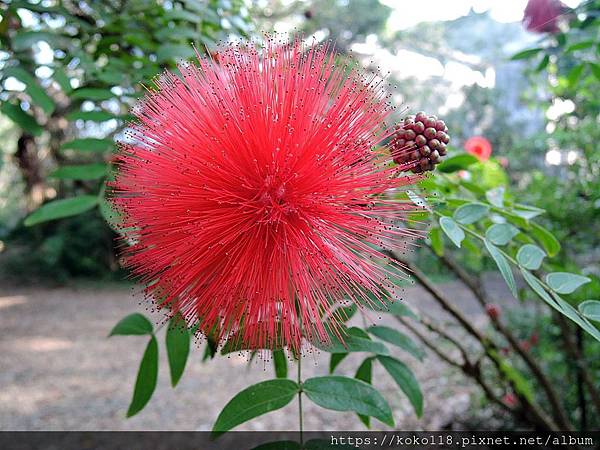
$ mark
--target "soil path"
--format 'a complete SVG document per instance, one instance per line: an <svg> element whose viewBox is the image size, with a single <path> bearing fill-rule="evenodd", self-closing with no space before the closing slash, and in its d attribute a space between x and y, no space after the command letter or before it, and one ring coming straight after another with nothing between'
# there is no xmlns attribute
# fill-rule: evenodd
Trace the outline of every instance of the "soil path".
<svg viewBox="0 0 600 450"><path fill-rule="evenodd" d="M138 415L128 420L125 416L139 362L146 343L145 337L106 337L111 328L124 316L136 311L145 312L145 308L125 284L99 287L64 287L56 288L8 285L4 283L0 287L0 430L209 430L221 409L234 394L248 385L274 376L271 364L259 361L248 364L245 358L235 355L228 358L221 357L206 363L201 362L202 349L195 348L182 379L176 389L171 389L164 347L164 329L160 334L160 369L157 390L148 406ZM383 393L392 406L398 429L440 429L469 408L470 396L477 390L429 353L425 360L420 362L405 354L397 353L415 372L425 394L425 411L422 419L415 418L409 403L381 367L375 366L374 383ZM305 408L305 430L364 430L354 413L340 413L321 409L307 401ZM241 426L239 430L293 430L297 428L297 405L295 400L282 411L263 416ZM485 317L465 290L455 283L440 285L479 324L485 326ZM407 288L403 296L414 307L439 315L426 293L418 287ZM304 359L304 377L326 374L328 369L327 355ZM339 366L338 373L353 376L362 356L354 354ZM495 279L486 284L505 300L508 296L502 282ZM373 420L374 429L385 429L383 424Z"/></svg>

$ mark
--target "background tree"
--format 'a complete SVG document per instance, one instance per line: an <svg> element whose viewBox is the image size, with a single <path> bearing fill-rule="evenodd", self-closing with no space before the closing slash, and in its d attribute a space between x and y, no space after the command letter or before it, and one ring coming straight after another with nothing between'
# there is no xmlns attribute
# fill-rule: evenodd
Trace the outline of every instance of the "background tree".
<svg viewBox="0 0 600 450"><path fill-rule="evenodd" d="M36 230L16 229L9 238L17 244L9 248L17 254L9 265L16 273L27 266L43 272L52 268L64 268L64 275L99 275L117 269L112 243L114 235L101 217L110 215L104 196L104 183L111 171L110 158L117 137L122 137L122 131L130 117L128 112L143 91L143 84L166 68L173 67L177 59L194 57L193 43L200 53L215 47L218 40L247 35L252 26L243 0L223 0L172 2L159 2L148 0L91 2L54 1L35 3L22 0L3 3L1 8L0 39L2 46L0 66L1 113L19 127L17 143L10 156L20 173L27 212L34 212L24 221L27 226L58 218L77 216L64 222L44 224Z"/></svg>

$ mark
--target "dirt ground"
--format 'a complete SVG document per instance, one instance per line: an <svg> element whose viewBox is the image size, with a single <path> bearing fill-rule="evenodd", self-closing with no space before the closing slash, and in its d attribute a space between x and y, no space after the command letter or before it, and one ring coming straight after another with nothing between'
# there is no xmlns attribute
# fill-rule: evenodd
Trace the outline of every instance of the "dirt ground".
<svg viewBox="0 0 600 450"><path fill-rule="evenodd" d="M202 363L203 348L194 348L182 379L175 389L171 389L164 345L164 329L160 333L160 361L158 386L151 401L141 413L130 419L125 418L138 365L148 338L133 336L107 338L109 331L122 317L133 312L147 312L129 285L51 287L0 283L0 430L209 430L221 409L235 393L253 383L274 377L272 366L259 360L248 364L246 358L234 355ZM424 391L425 403L423 418L416 419L408 401L381 367L375 366L374 382L393 408L397 429L421 429L434 430L446 427L458 417L469 412L472 395L479 395L477 390L428 352L422 363L398 350L397 354L413 369ZM324 410L306 401L304 422L306 430L364 430L354 413ZM294 400L284 410L262 416L239 427L240 430L293 430L297 428L297 404ZM478 325L485 326L487 319L464 289L454 283L440 285ZM415 308L441 316L426 293L417 287L409 287L402 297ZM328 369L327 355L304 359L303 370L305 377L326 374ZM345 360L337 369L340 374L353 375L362 355L355 354ZM493 278L487 288L495 290L499 299L508 297L501 281ZM373 420L374 429L386 429L385 425Z"/></svg>

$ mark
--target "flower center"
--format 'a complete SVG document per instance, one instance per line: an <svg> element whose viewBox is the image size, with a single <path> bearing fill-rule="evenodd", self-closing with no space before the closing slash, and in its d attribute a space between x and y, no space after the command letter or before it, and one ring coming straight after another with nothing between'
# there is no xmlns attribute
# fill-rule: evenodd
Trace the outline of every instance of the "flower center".
<svg viewBox="0 0 600 450"><path fill-rule="evenodd" d="M288 216L295 212L295 208L291 205L289 191L281 180L275 179L268 175L258 196L259 202L259 207L261 211L262 221L270 223L283 221Z"/></svg>

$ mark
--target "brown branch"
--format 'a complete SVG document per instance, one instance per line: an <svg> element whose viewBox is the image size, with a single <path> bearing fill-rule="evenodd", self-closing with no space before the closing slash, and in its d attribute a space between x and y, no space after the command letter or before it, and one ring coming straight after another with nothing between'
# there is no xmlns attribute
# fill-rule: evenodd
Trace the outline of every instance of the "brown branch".
<svg viewBox="0 0 600 450"><path fill-rule="evenodd" d="M437 346L430 341L415 327L410 323L400 316L394 316L397 320L405 326L427 347L435 353L438 357L451 366L461 369L462 368L462 364L452 359L438 349Z"/></svg>
<svg viewBox="0 0 600 450"><path fill-rule="evenodd" d="M555 313L555 318L560 328L564 343L564 346L568 354L574 359L581 370L581 374L584 382L590 395L591 400L598 414L600 414L600 393L593 379L590 375L589 372L583 363L583 356L572 337L571 331L567 322L562 314Z"/></svg>
<svg viewBox="0 0 600 450"><path fill-rule="evenodd" d="M465 330L483 344L490 341L472 325L470 320L461 313L451 302L447 300L443 293L434 285L424 273L413 264L411 262L400 259L393 251L386 250L385 254L404 266L410 271L412 276L427 290L442 308L458 321Z"/></svg>
<svg viewBox="0 0 600 450"><path fill-rule="evenodd" d="M386 255L395 260L409 270L414 277L431 295L442 308L458 321L463 328L480 342L487 356L493 363L500 376L505 376L498 356L499 350L492 340L485 336L471 324L468 318L463 315L461 311L456 308L422 271L410 262L399 258L393 251L385 250ZM525 413L532 421L544 429L554 431L560 429L551 417L547 415L539 405L534 400L530 399L521 393L513 380L506 380L519 398Z"/></svg>
<svg viewBox="0 0 600 450"><path fill-rule="evenodd" d="M494 394L493 390L484 380L481 371L479 362L472 364L467 360L462 364L453 360L439 350L436 345L424 336L417 328L400 316L395 316L397 320L409 329L424 345L430 349L441 359L451 366L459 369L468 376L474 379L476 383L480 386L489 400L514 415L515 410L509 406ZM441 329L428 326L431 331L437 333L443 338L448 340L460 349L461 354L465 355L465 349L453 339L448 339L447 333L441 331Z"/></svg>
<svg viewBox="0 0 600 450"><path fill-rule="evenodd" d="M541 368L528 352L524 350L510 330L505 327L497 316L488 315L494 327L501 335L505 337L511 347L523 360L539 382L546 395L546 396L552 407L557 424L564 430L573 430L573 426L570 421L565 411L557 393L552 384ZM488 303L480 284L461 267L452 260L446 256L440 256L441 261L471 290L481 307L485 309Z"/></svg>
<svg viewBox="0 0 600 450"><path fill-rule="evenodd" d="M459 351L464 361L463 365L470 365L471 363L466 350L456 339L446 332L440 327L436 326L432 321L425 316L421 315L420 322L427 328L431 331L437 334L446 340L454 345Z"/></svg>

